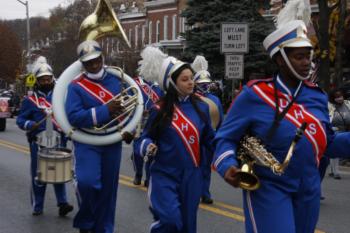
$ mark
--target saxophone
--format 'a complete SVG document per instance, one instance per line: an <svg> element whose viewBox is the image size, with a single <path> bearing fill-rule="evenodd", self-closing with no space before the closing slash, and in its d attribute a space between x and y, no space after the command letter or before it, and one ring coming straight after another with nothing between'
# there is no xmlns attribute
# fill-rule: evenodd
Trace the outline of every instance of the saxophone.
<svg viewBox="0 0 350 233"><path fill-rule="evenodd" d="M239 145L237 153L239 159L243 165L237 175L240 181L239 185L242 189L249 190L257 190L260 186L260 182L258 177L254 174L253 169L254 164L270 168L273 173L277 175L282 175L289 164L293 154L296 145L302 136L306 128L307 124L305 122L297 129L296 134L291 144L283 163L281 163L274 157L272 153L268 152L263 145L260 140L255 137L249 136L244 136Z"/></svg>

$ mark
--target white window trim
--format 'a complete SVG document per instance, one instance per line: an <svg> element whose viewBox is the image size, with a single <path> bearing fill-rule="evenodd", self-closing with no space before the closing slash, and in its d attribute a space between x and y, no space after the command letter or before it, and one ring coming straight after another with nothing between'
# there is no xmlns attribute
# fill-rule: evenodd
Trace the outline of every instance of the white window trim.
<svg viewBox="0 0 350 233"><path fill-rule="evenodd" d="M175 40L176 38L176 31L177 19L177 15L173 15L172 20L172 40Z"/></svg>
<svg viewBox="0 0 350 233"><path fill-rule="evenodd" d="M164 24L163 29L164 30L163 33L163 40L168 40L168 17L169 16L165 15L163 21Z"/></svg>
<svg viewBox="0 0 350 233"><path fill-rule="evenodd" d="M153 27L152 23L153 25L152 21L150 21L148 27L149 25L148 30L148 36L149 40L148 38L148 44L151 44L152 42L152 25Z"/></svg>
<svg viewBox="0 0 350 233"><path fill-rule="evenodd" d="M161 21L157 20L156 25L156 43L158 43L160 39L160 22Z"/></svg>

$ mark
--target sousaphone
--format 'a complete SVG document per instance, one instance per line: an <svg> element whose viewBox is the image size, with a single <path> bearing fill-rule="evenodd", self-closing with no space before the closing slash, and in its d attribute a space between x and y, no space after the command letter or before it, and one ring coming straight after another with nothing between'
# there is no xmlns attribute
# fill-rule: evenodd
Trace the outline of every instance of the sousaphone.
<svg viewBox="0 0 350 233"><path fill-rule="evenodd" d="M78 142L94 145L108 145L122 140L122 134L125 132L133 132L139 122L142 118L143 110L143 100L141 92L136 82L119 68L115 67L110 67L106 68L107 71L122 79L121 81L126 83L130 86L112 99L119 99L126 110L122 116L118 116L104 126L98 128L88 129L76 129L69 123L65 109L65 104L68 86L81 72L83 67L81 63L78 59L64 71L59 78L54 88L52 104L55 117L60 126L67 136ZM130 44L121 25L118 20L108 0L99 0L94 12L85 19L81 25L79 35L80 40L94 40L106 36L115 36L121 40L120 42L125 44L130 48Z"/></svg>

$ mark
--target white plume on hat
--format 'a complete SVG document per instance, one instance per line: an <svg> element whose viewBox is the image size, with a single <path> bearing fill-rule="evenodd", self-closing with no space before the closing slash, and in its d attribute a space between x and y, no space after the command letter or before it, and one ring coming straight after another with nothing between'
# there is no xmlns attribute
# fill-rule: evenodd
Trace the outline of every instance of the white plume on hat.
<svg viewBox="0 0 350 233"><path fill-rule="evenodd" d="M210 74L208 71L208 62L204 56L198 55L197 55L191 65L192 69L195 71L194 79L195 83L204 83L211 82L210 75Z"/></svg>
<svg viewBox="0 0 350 233"><path fill-rule="evenodd" d="M278 29L282 27L288 23L293 20L301 20L306 24L304 25L308 26L311 20L311 10L310 1L308 0L288 0L286 4L276 17L275 18L274 17L275 25Z"/></svg>
<svg viewBox="0 0 350 233"><path fill-rule="evenodd" d="M33 64L32 73L35 74L42 64L47 64L47 59L45 57L41 56L39 56L35 61Z"/></svg>
<svg viewBox="0 0 350 233"><path fill-rule="evenodd" d="M140 75L141 76L146 80L152 83L158 82L158 78L160 71L160 66L161 68L163 62L168 56L169 55L165 54L158 48L150 46L147 46L141 53L141 58L143 59L138 62L139 66L138 70Z"/></svg>
<svg viewBox="0 0 350 233"><path fill-rule="evenodd" d="M191 65L192 69L196 72L202 71L203 70L207 71L208 69L208 62L204 56L198 55L197 55L194 60L192 64Z"/></svg>
<svg viewBox="0 0 350 233"><path fill-rule="evenodd" d="M53 74L52 67L48 64L46 58L42 56L39 56L34 63L33 67L32 72L35 76L37 78L48 75L48 76L52 76L52 79L54 75Z"/></svg>

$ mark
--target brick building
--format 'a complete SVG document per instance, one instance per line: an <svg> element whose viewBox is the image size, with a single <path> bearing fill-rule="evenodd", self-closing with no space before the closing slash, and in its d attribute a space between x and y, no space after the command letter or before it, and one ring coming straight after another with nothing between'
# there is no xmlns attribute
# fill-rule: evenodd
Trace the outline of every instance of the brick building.
<svg viewBox="0 0 350 233"><path fill-rule="evenodd" d="M185 32L185 19L181 15L182 10L186 7L186 0L152 0L154 1L134 2L130 4L113 1L112 2L118 18L122 26L131 45L131 50L126 48L120 43L119 39L111 38L102 39L101 43L107 54L106 60L109 62L115 63L125 69L128 74L135 75L135 71L137 67L137 63L141 50L147 45L151 45L159 47L166 53L170 55L177 56L183 51L185 44L181 33Z"/></svg>
<svg viewBox="0 0 350 233"><path fill-rule="evenodd" d="M137 63L141 50L147 45L151 45L159 47L166 53L170 55L177 56L185 49L185 40L181 35L186 29L185 18L181 17L181 13L186 7L186 0L156 0L146 1L138 0L134 2L123 0L111 0L118 17L132 47L131 50L123 48L120 44L117 39L107 38L102 41L102 45L107 51L109 55L108 59L127 70L127 73L133 74L137 67ZM271 18L279 12L286 0L258 0L260 7L260 13L266 17ZM310 0L312 11L316 15L318 12L318 7L317 0ZM311 36L315 36L315 32L311 28ZM348 38L349 30L346 33ZM348 4L350 7L350 0Z"/></svg>

